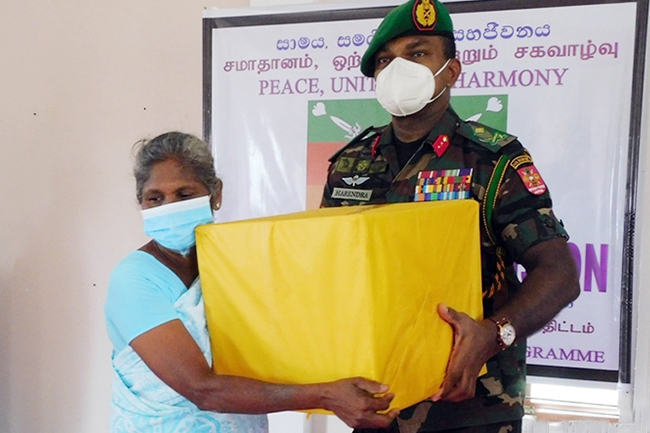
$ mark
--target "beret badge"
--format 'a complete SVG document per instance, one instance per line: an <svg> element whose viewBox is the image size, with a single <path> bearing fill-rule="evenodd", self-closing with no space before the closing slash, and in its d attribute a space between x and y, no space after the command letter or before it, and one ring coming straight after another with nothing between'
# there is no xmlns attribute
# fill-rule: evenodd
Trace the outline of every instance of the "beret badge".
<svg viewBox="0 0 650 433"><path fill-rule="evenodd" d="M421 31L433 30L435 26L437 17L435 6L431 0L416 0L413 6L413 20L417 29Z"/></svg>

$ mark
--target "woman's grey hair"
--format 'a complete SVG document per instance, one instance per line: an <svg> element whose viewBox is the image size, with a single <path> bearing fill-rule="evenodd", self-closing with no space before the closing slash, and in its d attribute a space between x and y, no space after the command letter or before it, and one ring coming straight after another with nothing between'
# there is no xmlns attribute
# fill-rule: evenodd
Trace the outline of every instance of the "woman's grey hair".
<svg viewBox="0 0 650 433"><path fill-rule="evenodd" d="M136 181L136 195L138 202L142 203L144 185L151 175L152 167L157 163L171 159L175 159L184 167L192 171L199 181L205 185L213 196L220 191L222 182L216 175L213 158L207 144L195 136L179 132L169 132L160 135L150 140L141 140L134 145L135 152L134 174Z"/></svg>

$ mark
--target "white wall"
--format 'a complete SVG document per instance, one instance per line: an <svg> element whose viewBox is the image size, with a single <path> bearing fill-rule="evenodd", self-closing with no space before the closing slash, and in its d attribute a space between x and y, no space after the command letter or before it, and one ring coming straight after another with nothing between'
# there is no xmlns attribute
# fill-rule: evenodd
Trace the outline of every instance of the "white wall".
<svg viewBox="0 0 650 433"><path fill-rule="evenodd" d="M52 1L0 0L0 293L0 433L106 432L111 377L110 346L105 332L102 311L108 277L113 267L124 255L145 241L134 197L130 153L132 142L173 128L201 135L202 109L202 51L201 14L204 7L247 7L249 0L140 0ZM643 168L638 219L637 293L641 312L650 310L650 205L643 201L650 191L650 174ZM637 419L650 420L648 407L649 319L647 314L640 316L642 330L638 340L639 370L636 402ZM647 132L644 137L643 167L650 165ZM291 2L252 0L259 6Z"/></svg>
<svg viewBox="0 0 650 433"><path fill-rule="evenodd" d="M107 431L111 376L110 347L103 321L103 306L109 273L123 255L145 242L134 196L130 154L131 145L138 139L172 129L202 134L202 36L201 19L203 7L248 5L248 0L233 0L230 5L224 0L56 1L0 0L0 433L93 432Z"/></svg>

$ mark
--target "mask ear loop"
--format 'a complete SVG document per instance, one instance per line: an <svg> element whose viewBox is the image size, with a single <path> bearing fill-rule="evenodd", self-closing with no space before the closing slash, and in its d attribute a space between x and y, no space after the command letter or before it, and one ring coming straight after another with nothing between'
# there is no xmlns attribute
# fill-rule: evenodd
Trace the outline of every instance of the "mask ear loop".
<svg viewBox="0 0 650 433"><path fill-rule="evenodd" d="M433 75L434 79L434 81L436 77L441 74L444 69L446 68L452 59L450 57L441 68ZM447 89L446 85L439 93L430 100L427 103L427 105L432 102L433 102L439 98Z"/></svg>

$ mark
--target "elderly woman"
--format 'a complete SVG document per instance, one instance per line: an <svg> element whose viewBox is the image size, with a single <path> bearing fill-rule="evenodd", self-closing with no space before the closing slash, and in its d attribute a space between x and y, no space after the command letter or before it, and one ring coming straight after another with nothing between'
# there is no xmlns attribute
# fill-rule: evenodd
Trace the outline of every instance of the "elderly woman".
<svg viewBox="0 0 650 433"><path fill-rule="evenodd" d="M218 375L211 368L211 354L198 275L194 230L199 225L213 222L213 211L220 208L222 183L215 175L213 160L207 145L196 137L178 132L171 132L139 143L134 170L138 201L141 205L145 232L152 240L125 258L116 268L111 276L105 309L108 332L114 346L113 365L115 376L112 399L111 432L186 432L255 433L268 431L265 414L276 411L321 408L332 411L351 427L387 427L397 413L377 414L388 407L393 395L378 395L387 392L387 386L361 378L351 378L328 383L300 385L271 384L248 378Z"/></svg>

